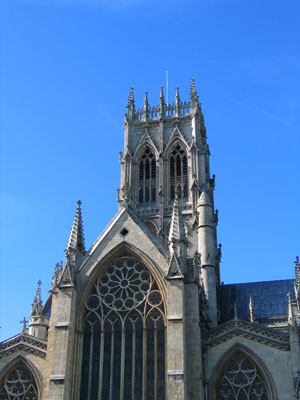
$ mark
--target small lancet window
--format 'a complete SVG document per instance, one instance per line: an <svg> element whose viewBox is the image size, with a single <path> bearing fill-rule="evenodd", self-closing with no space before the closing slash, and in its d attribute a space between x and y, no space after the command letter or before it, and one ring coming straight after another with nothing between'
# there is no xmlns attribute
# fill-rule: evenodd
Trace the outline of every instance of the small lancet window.
<svg viewBox="0 0 300 400"><path fill-rule="evenodd" d="M178 197L181 199L188 197L187 184L188 167L187 166L187 157L185 152L178 143L171 153L169 164L170 189L170 198L172 201L175 197L176 188L178 192Z"/></svg>
<svg viewBox="0 0 300 400"><path fill-rule="evenodd" d="M154 155L148 147L147 147L144 152L140 159L139 166L139 182L138 197L139 203L152 203L156 201L156 163Z"/></svg>

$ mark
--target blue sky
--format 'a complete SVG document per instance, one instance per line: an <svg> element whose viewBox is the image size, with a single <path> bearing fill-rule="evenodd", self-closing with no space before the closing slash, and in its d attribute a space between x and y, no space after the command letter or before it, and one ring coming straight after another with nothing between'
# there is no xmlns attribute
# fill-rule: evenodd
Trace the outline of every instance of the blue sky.
<svg viewBox="0 0 300 400"><path fill-rule="evenodd" d="M158 1L138 0L12 0L0 1L1 47L0 53L1 149L1 236L0 341L21 331L19 322L25 315L28 319L38 280L42 279L42 299L46 301L55 264L63 258L78 199L82 200L86 247L90 247L117 211L116 190L119 185L119 151L123 149L123 119L130 86L134 86L136 105L142 106L144 91L148 91L150 105L158 104L160 86L165 86L165 70L169 69L169 100L173 101L176 86L180 86L181 100L188 100L190 79L194 77L205 117L211 154L211 171L216 174L215 204L219 211L218 241L222 243L221 279L226 283L294 278L293 261L300 252L299 220L300 70L299 0L188 0Z"/></svg>

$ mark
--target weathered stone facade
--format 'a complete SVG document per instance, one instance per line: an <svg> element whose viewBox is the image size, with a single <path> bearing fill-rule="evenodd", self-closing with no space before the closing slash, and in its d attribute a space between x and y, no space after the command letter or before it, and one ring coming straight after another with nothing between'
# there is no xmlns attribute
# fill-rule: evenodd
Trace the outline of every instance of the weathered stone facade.
<svg viewBox="0 0 300 400"><path fill-rule="evenodd" d="M146 92L143 109L136 109L131 89L124 123L125 137L125 154L120 154L121 172L121 187L118 191L119 212L89 250L85 251L81 206L79 201L66 252L65 264L56 266L49 298L42 309L39 284L32 308L28 330L24 324L23 333L0 343L0 399L87 400L209 400L300 399L299 301L300 267L296 259L296 280L235 285L220 285L220 270L221 246L217 244L217 232L218 215L215 210L213 193L216 180L210 175L209 152L203 115L194 84L192 79L189 103L182 103L177 88L174 105L165 104L162 88L158 107L149 107ZM296 294L286 296L288 289Z"/></svg>

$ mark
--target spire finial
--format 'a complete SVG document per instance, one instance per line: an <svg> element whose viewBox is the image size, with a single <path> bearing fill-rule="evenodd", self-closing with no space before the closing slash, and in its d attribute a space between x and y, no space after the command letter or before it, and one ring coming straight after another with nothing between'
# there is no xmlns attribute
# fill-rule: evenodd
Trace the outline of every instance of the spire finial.
<svg viewBox="0 0 300 400"><path fill-rule="evenodd" d="M180 114L180 104L179 89L180 88L176 87L175 104L175 114L177 118Z"/></svg>
<svg viewBox="0 0 300 400"><path fill-rule="evenodd" d="M164 109L165 105L164 98L163 87L161 87L160 90L159 107L159 113L160 117L163 117L164 115Z"/></svg>
<svg viewBox="0 0 300 400"><path fill-rule="evenodd" d="M134 107L134 91L133 93L134 88L132 87L130 87L130 89L128 101L128 106L133 105Z"/></svg>
<svg viewBox="0 0 300 400"><path fill-rule="evenodd" d="M31 312L31 316L35 316L43 314L42 313L42 309L41 292L41 280L39 280L37 284L37 289L36 294L34 300L32 304Z"/></svg>
<svg viewBox="0 0 300 400"><path fill-rule="evenodd" d="M79 199L77 203L77 208L70 235L66 250L67 253L71 250L77 250L84 253L85 251L84 235L82 219L81 206L82 203Z"/></svg>
<svg viewBox="0 0 300 400"><path fill-rule="evenodd" d="M190 95L191 98L195 98L195 96L198 100L198 98L195 86L195 82L194 78L191 78L190 94Z"/></svg>
<svg viewBox="0 0 300 400"><path fill-rule="evenodd" d="M164 102L164 98L163 87L160 87L160 100L163 100Z"/></svg>
<svg viewBox="0 0 300 400"><path fill-rule="evenodd" d="M193 109L200 107L198 96L196 91L194 78L191 78L190 96L191 101L191 105Z"/></svg>
<svg viewBox="0 0 300 400"><path fill-rule="evenodd" d="M146 90L144 98L144 109L147 110L148 108L148 93Z"/></svg>
<svg viewBox="0 0 300 400"><path fill-rule="evenodd" d="M40 279L37 283L38 287L37 285L36 299L40 299L41 295L41 281Z"/></svg>
<svg viewBox="0 0 300 400"><path fill-rule="evenodd" d="M300 285L300 269L299 258L297 255L295 262L294 261L295 267L295 280L297 285Z"/></svg>

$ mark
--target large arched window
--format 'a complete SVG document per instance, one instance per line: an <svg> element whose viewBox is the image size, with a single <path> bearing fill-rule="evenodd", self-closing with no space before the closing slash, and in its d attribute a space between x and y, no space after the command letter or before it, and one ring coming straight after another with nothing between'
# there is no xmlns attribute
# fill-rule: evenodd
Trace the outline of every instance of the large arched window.
<svg viewBox="0 0 300 400"><path fill-rule="evenodd" d="M27 366L22 361L18 361L12 368L10 368L2 379L0 383L0 400L38 400L38 389L33 375Z"/></svg>
<svg viewBox="0 0 300 400"><path fill-rule="evenodd" d="M215 393L214 395L217 400L269 400L273 399L271 392L270 386L263 371L253 359L245 352L237 348L224 363L219 372L216 382Z"/></svg>
<svg viewBox="0 0 300 400"><path fill-rule="evenodd" d="M151 272L140 262L134 257L124 254L109 265L99 276L85 302L84 327L80 400L165 400L165 310L162 296L158 286Z"/></svg>
<svg viewBox="0 0 300 400"><path fill-rule="evenodd" d="M139 166L139 203L151 203L156 201L156 163L154 155L147 146L144 152L140 159Z"/></svg>
<svg viewBox="0 0 300 400"><path fill-rule="evenodd" d="M170 194L170 198L172 201L175 197L175 193L177 189L178 199L188 198L187 176L187 157L185 152L178 142L175 148L171 152L169 162L169 172Z"/></svg>

